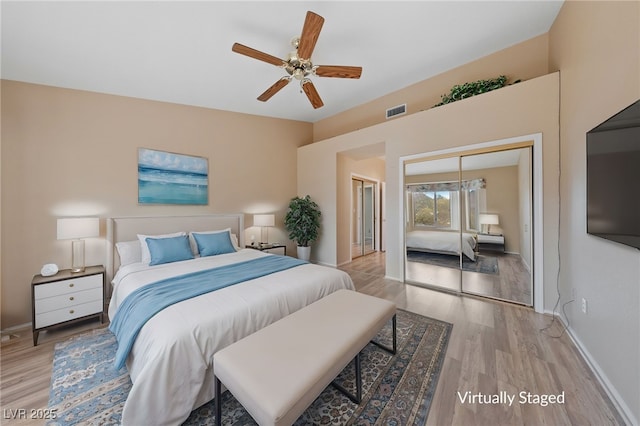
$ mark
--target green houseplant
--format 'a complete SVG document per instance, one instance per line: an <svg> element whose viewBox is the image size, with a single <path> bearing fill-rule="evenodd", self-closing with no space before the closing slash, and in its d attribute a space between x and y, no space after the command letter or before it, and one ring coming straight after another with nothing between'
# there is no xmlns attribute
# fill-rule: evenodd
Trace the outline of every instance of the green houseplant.
<svg viewBox="0 0 640 426"><path fill-rule="evenodd" d="M496 78L484 80L479 80L475 82L468 82L460 85L456 85L451 88L450 93L442 96L442 101L433 107L437 107L473 96L477 95L501 88L507 86L507 77L503 75ZM517 80L510 84L514 84L521 81Z"/></svg>
<svg viewBox="0 0 640 426"><path fill-rule="evenodd" d="M304 198L296 197L292 198L289 204L289 209L285 217L285 227L289 234L289 238L297 243L298 247L298 257L305 260L309 260L310 250L310 244L318 238L320 223L321 212L317 204L313 201L308 194Z"/></svg>

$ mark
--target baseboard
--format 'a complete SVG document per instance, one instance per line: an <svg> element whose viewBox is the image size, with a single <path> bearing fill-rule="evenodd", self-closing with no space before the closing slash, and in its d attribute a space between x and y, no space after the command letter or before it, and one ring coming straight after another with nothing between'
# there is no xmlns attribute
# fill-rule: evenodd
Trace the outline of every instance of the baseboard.
<svg viewBox="0 0 640 426"><path fill-rule="evenodd" d="M9 327L0 331L0 332L4 337L5 333L7 335L13 334L15 331L23 329L27 329L29 332L32 328L32 322L28 322L23 324L11 327Z"/></svg>
<svg viewBox="0 0 640 426"><path fill-rule="evenodd" d="M574 330L569 326L559 314L549 313L555 316L558 320L562 322L566 329L567 333L571 340L578 350L583 359L595 376L611 400L614 406L627 425L639 425L638 421L633 414L631 410L622 398L599 365L584 346L580 340L575 334Z"/></svg>

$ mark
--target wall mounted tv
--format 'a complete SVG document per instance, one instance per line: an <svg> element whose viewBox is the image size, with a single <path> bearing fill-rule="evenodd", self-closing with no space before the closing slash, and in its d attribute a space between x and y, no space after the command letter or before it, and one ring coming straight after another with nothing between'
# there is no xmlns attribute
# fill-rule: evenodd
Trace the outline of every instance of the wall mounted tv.
<svg viewBox="0 0 640 426"><path fill-rule="evenodd" d="M586 133L587 145L587 233L640 249L640 99L634 103Z"/></svg>

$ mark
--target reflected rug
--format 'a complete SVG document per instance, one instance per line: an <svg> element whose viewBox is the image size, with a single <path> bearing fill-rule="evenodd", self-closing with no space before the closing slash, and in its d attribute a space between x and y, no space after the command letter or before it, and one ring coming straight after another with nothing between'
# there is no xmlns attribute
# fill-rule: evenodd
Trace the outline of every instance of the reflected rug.
<svg viewBox="0 0 640 426"><path fill-rule="evenodd" d="M411 261L436 265L450 268L459 269L459 257L451 255L435 253L415 251L407 251L407 260ZM471 261L468 257L463 256L463 270L465 271L482 273L487 274L499 274L498 265L498 260L496 257L484 255L477 255L475 261Z"/></svg>
<svg viewBox="0 0 640 426"><path fill-rule="evenodd" d="M367 345L361 355L362 364L363 396L361 404L356 405L331 385L322 393L297 421L296 425L320 424L425 425L444 359L452 325L448 323L398 309L397 322L398 352L394 357L372 344ZM55 346L51 384L48 409L56 409L57 417L47 425L119 425L122 409L132 384L125 367L117 372L112 368L117 344L115 337L106 327L75 336ZM255 425L254 421L228 391L223 396L223 425ZM214 425L215 403L210 402L192 412L184 425ZM351 363L336 380L348 389L354 389L354 369ZM391 347L391 327L388 323L375 339Z"/></svg>

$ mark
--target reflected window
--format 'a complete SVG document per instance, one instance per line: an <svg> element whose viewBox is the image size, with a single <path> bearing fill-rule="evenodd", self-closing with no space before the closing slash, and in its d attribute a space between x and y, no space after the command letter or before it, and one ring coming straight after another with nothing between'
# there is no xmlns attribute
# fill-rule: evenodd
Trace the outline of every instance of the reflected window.
<svg viewBox="0 0 640 426"><path fill-rule="evenodd" d="M457 210L458 191L420 191L418 192L412 192L412 213L414 226L419 226L432 227L444 229L457 228Z"/></svg>

